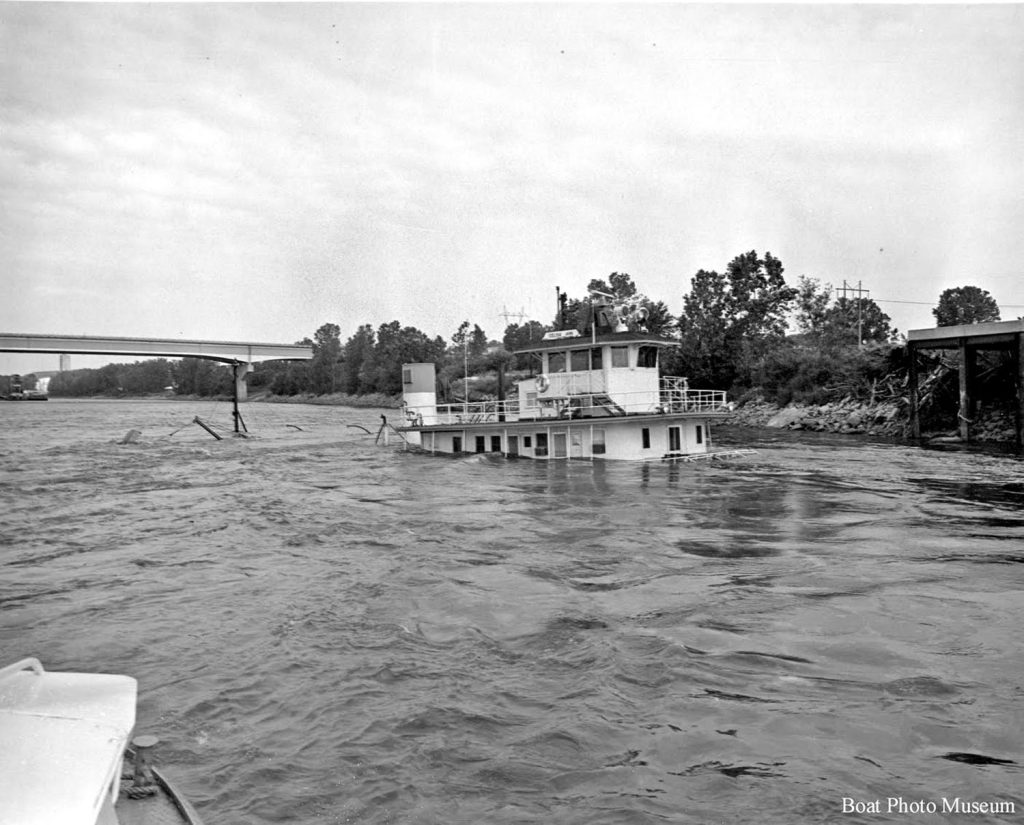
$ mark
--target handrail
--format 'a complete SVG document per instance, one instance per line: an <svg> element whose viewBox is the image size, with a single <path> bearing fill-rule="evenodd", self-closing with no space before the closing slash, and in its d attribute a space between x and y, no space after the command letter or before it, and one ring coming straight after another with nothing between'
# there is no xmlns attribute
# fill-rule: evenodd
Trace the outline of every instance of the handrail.
<svg viewBox="0 0 1024 825"><path fill-rule="evenodd" d="M660 392L642 391L618 393L589 392L569 395L548 393L538 396L536 406L521 406L519 399L495 400L404 407L405 427L464 425L555 418L608 417L689 413L717 413L729 410L726 391L720 390L689 389L681 379L670 379L661 383Z"/></svg>
<svg viewBox="0 0 1024 825"><path fill-rule="evenodd" d="M37 675L44 675L45 671L41 663L37 658L31 657L27 657L13 664L6 666L0 670L0 680L19 672L28 668L32 669Z"/></svg>

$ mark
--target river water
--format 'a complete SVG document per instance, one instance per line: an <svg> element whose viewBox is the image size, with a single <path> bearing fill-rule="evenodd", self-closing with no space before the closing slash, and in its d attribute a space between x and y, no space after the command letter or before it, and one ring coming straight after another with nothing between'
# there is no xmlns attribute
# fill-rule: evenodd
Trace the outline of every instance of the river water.
<svg viewBox="0 0 1024 825"><path fill-rule="evenodd" d="M159 735L158 759L211 825L261 823L581 823L1020 822L1024 812L1022 633L1024 626L1024 462L1012 455L936 451L854 438L719 428L718 441L758 452L739 460L677 466L421 456L373 444L382 410L250 403L242 409L252 437L214 440L193 418L230 428L230 405L209 401L55 401L0 405L0 664L35 654L51 669L127 673L140 679L139 730ZM999 805L996 813L942 814L956 800ZM130 428L142 431L137 443L119 444Z"/></svg>

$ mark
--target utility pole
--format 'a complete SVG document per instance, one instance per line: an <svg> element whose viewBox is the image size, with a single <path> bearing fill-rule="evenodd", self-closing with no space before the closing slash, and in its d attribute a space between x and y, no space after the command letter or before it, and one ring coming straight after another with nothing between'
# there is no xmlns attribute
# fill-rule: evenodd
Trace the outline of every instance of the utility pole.
<svg viewBox="0 0 1024 825"><path fill-rule="evenodd" d="M859 280L855 289L852 285L847 285L845 278L841 289L843 301L845 302L847 291L857 294L857 341L859 349L863 346L862 329L863 322L862 301L862 294L870 295L870 290L862 289L862 281Z"/></svg>

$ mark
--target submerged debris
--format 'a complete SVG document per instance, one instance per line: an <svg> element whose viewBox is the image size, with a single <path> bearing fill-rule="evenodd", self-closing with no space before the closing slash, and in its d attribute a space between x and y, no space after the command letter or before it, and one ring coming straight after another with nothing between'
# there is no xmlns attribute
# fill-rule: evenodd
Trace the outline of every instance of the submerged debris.
<svg viewBox="0 0 1024 825"><path fill-rule="evenodd" d="M951 752L941 756L941 758L973 765L1011 765L1016 764L1013 760L991 757L981 754L977 754L965 752Z"/></svg>

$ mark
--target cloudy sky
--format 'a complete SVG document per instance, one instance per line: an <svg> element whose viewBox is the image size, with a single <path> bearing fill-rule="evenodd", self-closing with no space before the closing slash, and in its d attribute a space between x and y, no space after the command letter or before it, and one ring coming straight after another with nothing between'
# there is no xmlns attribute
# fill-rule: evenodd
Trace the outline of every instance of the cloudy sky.
<svg viewBox="0 0 1024 825"><path fill-rule="evenodd" d="M568 4L66 4L0 3L0 331L293 342L334 321L346 339L360 325L396 321L448 339L464 318L499 339L511 313L549 321L555 309L555 286L581 297L590 278L628 271L642 291L678 312L697 269L722 269L733 256L752 249L780 257L790 282L805 274L835 285L860 281L901 330L933 325L930 309L944 288L973 283L993 293L1007 319L1024 315L1024 6ZM0 355L0 372L56 368L56 357Z"/></svg>

